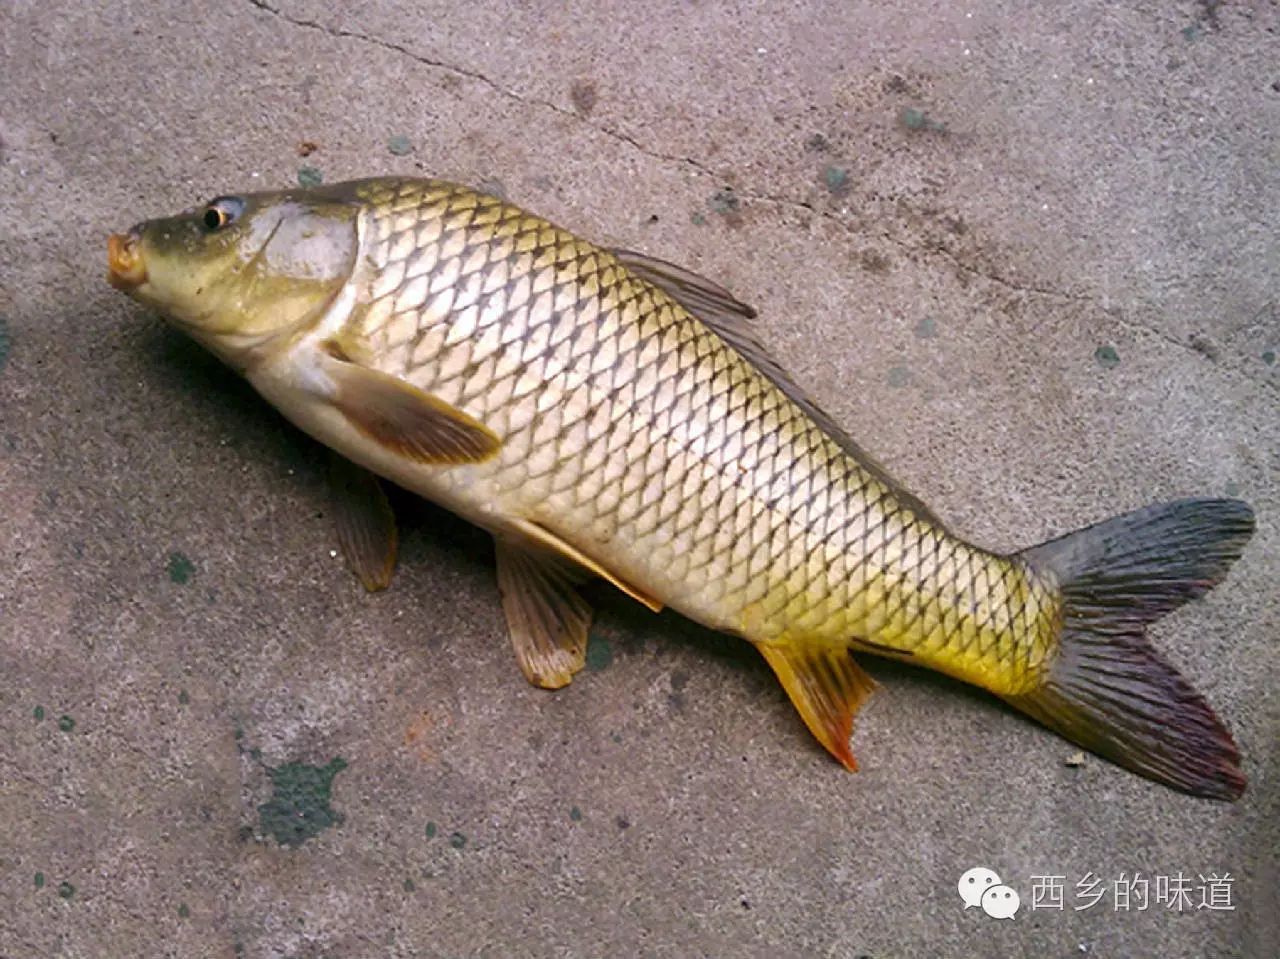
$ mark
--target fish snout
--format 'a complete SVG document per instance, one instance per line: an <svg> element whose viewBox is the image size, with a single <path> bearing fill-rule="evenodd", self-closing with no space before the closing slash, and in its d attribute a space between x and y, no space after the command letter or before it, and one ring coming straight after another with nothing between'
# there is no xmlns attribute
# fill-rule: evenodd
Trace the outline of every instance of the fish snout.
<svg viewBox="0 0 1280 959"><path fill-rule="evenodd" d="M125 292L131 291L147 280L147 271L139 248L140 237L136 229L126 234L112 234L108 240L108 282L114 287Z"/></svg>

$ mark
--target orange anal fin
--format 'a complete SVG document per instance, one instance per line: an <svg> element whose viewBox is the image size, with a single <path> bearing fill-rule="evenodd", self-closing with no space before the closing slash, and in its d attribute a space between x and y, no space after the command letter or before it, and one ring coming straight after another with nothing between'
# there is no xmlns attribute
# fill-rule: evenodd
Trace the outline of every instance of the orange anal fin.
<svg viewBox="0 0 1280 959"><path fill-rule="evenodd" d="M385 589L390 584L396 564L398 536L395 517L383 488L375 475L334 452L330 451L328 478L337 536L344 558L369 592Z"/></svg>
<svg viewBox="0 0 1280 959"><path fill-rule="evenodd" d="M876 687L875 681L858 666L847 649L784 644L774 645L759 643L757 647L774 671L808 728L827 750L849 770L855 771L858 767L849 744L856 712Z"/></svg>
<svg viewBox="0 0 1280 959"><path fill-rule="evenodd" d="M589 572L606 580L625 593L655 612L661 611L664 604L628 583L601 563L595 560L538 523L528 520L516 520L513 527L530 540Z"/></svg>

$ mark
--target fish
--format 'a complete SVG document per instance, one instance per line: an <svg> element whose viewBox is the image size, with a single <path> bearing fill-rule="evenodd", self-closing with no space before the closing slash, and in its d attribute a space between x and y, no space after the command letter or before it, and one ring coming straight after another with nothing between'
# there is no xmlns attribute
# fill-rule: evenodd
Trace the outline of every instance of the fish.
<svg viewBox="0 0 1280 959"><path fill-rule="evenodd" d="M1139 775L1194 796L1235 801L1247 786L1236 742L1210 705L1151 644L1149 625L1222 581L1255 529L1252 509L1238 499L1190 498L1148 506L1019 551L998 553L963 540L838 426L765 349L756 312L722 286L662 259L596 244L504 200L443 179L377 177L317 187L221 196L174 216L146 221L108 238L108 282L185 332L246 378L264 399L331 451L339 542L366 589L385 589L395 567L396 523L382 486L386 481L429 499L493 534L499 595L516 661L530 684L563 688L584 665L593 612L579 587L599 577L655 612L666 608L756 646L812 734L845 768L858 768L850 743L856 715L877 685L861 664L862 653L908 662L980 687L1069 740Z"/></svg>

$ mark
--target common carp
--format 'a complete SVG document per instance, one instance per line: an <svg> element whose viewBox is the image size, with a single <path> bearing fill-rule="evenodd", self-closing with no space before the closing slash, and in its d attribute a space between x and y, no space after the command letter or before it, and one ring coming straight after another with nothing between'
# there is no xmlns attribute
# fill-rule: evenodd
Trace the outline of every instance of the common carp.
<svg viewBox="0 0 1280 959"><path fill-rule="evenodd" d="M1237 499L1189 499L1141 509L1020 552L1001 556L960 539L834 423L765 350L752 323L756 313L722 287L665 261L592 243L499 199L440 179L374 178L309 189L221 197L174 217L145 222L109 239L109 281L163 315L238 371L292 422L339 454L334 474L347 506L339 514L339 539L366 587L384 587L394 564L395 524L374 474L441 504L493 534L500 595L517 661L530 683L551 689L565 685L584 664L591 610L577 590L584 578L601 577L655 611L667 606L704 625L742 638L760 650L814 736L847 768L857 768L849 743L856 711L876 685L851 654L868 653L922 665L984 688L1072 741L1139 774L1196 795L1232 801L1246 786L1234 740L1208 704L1150 645L1147 625L1220 582L1253 533L1253 511Z"/></svg>

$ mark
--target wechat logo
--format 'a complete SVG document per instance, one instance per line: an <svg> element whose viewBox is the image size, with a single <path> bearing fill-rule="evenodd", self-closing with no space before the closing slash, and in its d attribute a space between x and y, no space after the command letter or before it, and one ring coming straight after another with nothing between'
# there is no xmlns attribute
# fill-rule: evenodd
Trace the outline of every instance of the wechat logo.
<svg viewBox="0 0 1280 959"><path fill-rule="evenodd" d="M997 873L987 867L975 867L968 870L960 877L957 888L966 909L978 906L990 917L996 919L1013 919L1020 906L1020 898L1017 892L1009 886L1002 883Z"/></svg>

